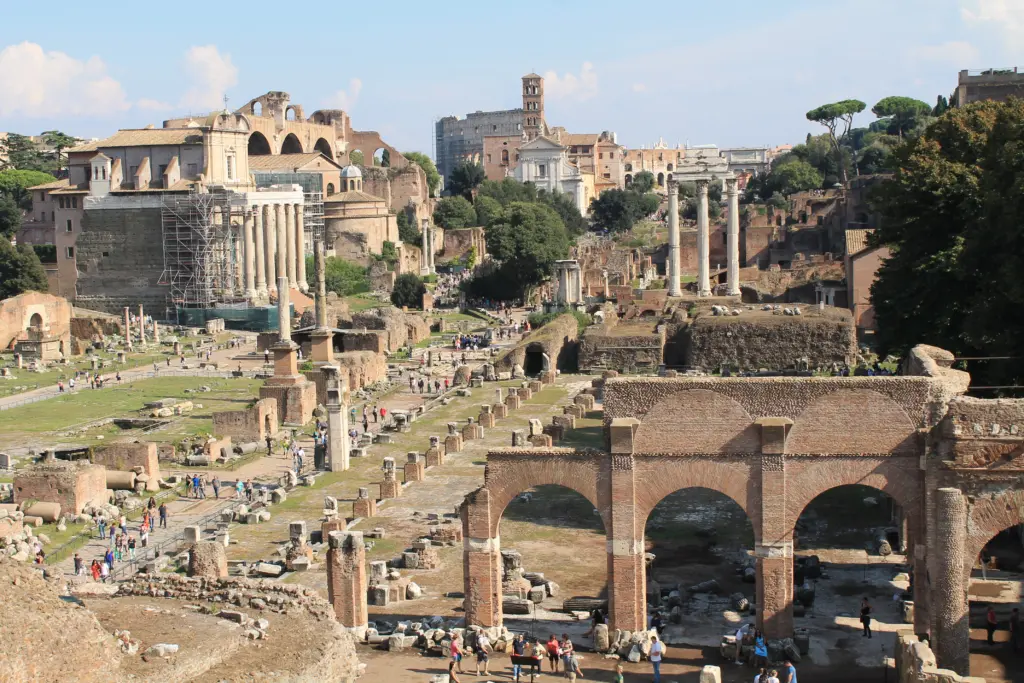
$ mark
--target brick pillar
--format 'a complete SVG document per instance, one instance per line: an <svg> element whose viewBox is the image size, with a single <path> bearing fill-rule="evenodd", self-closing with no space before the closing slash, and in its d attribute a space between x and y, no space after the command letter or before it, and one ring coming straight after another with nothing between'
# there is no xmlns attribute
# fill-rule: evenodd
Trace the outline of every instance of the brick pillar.
<svg viewBox="0 0 1024 683"><path fill-rule="evenodd" d="M464 559L464 611L466 624L486 627L500 626L503 620L501 599L502 581L502 563L500 553L500 538L491 536L491 512L488 489L481 488L467 495L460 511L463 527Z"/></svg>
<svg viewBox="0 0 1024 683"><path fill-rule="evenodd" d="M333 531L328 534L327 571L328 597L334 608L336 619L347 629L354 632L360 637L365 633L368 623L367 598L367 579L365 565L365 546L362 532Z"/></svg>
<svg viewBox="0 0 1024 683"><path fill-rule="evenodd" d="M759 607L757 625L768 638L785 638L793 635L793 603L794 591L792 530L787 527L785 458L786 436L793 423L789 418L766 417L756 420L762 431L762 440L759 479L759 500L754 503L760 505L760 534L755 534L758 539L755 544L756 570L756 599Z"/></svg>
<svg viewBox="0 0 1024 683"><path fill-rule="evenodd" d="M939 667L952 670L963 675L969 675L969 648L970 630L968 616L967 584L965 580L966 552L967 503L960 490L953 488L940 488L936 493L935 520L936 537L935 560L936 571L932 585L931 604L934 620L932 643ZM915 577L916 583L924 577Z"/></svg>
<svg viewBox="0 0 1024 683"><path fill-rule="evenodd" d="M645 575L643 532L637 530L639 524L635 507L635 478L633 448L633 437L640 422L634 418L615 418L609 428L611 443L611 466L610 479L611 491L610 528L606 530L608 537L609 616L612 628L632 631L643 628L646 622Z"/></svg>
<svg viewBox="0 0 1024 683"><path fill-rule="evenodd" d="M404 468L404 476L405 482L423 481L425 477L424 470L424 462L421 456L416 452L409 452L407 455L407 462Z"/></svg>

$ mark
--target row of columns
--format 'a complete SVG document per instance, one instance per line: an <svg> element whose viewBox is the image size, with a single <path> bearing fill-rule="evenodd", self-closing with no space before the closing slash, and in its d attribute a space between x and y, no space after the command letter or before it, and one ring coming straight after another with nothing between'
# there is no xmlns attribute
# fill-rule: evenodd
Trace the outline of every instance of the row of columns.
<svg viewBox="0 0 1024 683"><path fill-rule="evenodd" d="M303 204L299 203L279 204L256 205L246 209L244 217L242 247L244 253L243 270L246 296L252 299L278 294L277 278L285 278L289 287L296 288L304 292L308 291L306 268Z"/></svg>
<svg viewBox="0 0 1024 683"><path fill-rule="evenodd" d="M698 296L710 296L712 291L710 280L710 244L708 202L709 179L698 179L696 183L697 199ZM725 181L728 204L727 242L727 295L736 296L740 294L739 283L739 209L737 179L728 177ZM668 180L669 259L667 268L669 296L681 296L680 240L678 210L678 180Z"/></svg>

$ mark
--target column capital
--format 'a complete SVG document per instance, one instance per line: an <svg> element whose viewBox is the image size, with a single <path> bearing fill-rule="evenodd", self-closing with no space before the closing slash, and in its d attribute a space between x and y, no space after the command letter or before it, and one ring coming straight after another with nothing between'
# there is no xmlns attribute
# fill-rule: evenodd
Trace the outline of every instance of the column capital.
<svg viewBox="0 0 1024 683"><path fill-rule="evenodd" d="M679 185L678 181L673 178L672 179L668 179L667 184L667 188L669 193L678 193L678 185Z"/></svg>
<svg viewBox="0 0 1024 683"><path fill-rule="evenodd" d="M726 189L729 194L734 194L738 191L737 189L738 179L734 177L730 177L725 179L726 185Z"/></svg>
<svg viewBox="0 0 1024 683"><path fill-rule="evenodd" d="M710 179L699 179L695 181L696 188L698 195L706 195L710 184Z"/></svg>

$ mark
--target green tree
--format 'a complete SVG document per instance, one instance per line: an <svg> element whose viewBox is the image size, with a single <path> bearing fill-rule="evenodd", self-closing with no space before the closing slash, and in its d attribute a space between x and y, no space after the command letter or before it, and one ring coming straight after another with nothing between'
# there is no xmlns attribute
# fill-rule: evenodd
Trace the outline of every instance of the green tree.
<svg viewBox="0 0 1024 683"><path fill-rule="evenodd" d="M478 188L478 196L485 196L493 198L505 207L514 202L537 202L538 192L536 187L532 182L523 183L513 178L506 177L500 181L484 180Z"/></svg>
<svg viewBox="0 0 1024 683"><path fill-rule="evenodd" d="M494 276L505 286L504 300L522 297L550 275L555 261L567 258L570 244L569 236L558 214L550 207L537 203L513 202L504 210L503 214L486 227L487 251L501 264Z"/></svg>
<svg viewBox="0 0 1024 683"><path fill-rule="evenodd" d="M918 342L949 349L959 356L1020 356L1020 340L1024 334L1024 292L1019 275L1024 265L1024 208L1019 187L1024 168L1020 142L1024 137L1024 100L1012 99L1006 103L980 102L948 110L918 137L908 139L894 151L893 176L877 191L874 202L883 219L872 243L887 246L891 254L880 267L870 293L879 329L877 339L882 352L905 352ZM1024 377L1024 362L1017 360L991 360L969 366L975 385L1018 385Z"/></svg>
<svg viewBox="0 0 1024 683"><path fill-rule="evenodd" d="M13 199L23 211L32 211L32 193L27 189L36 186L55 181L55 177L47 173L31 170L25 170L7 169L0 172L0 195L6 195Z"/></svg>
<svg viewBox="0 0 1024 683"><path fill-rule="evenodd" d="M364 156L362 151L358 150L353 150L349 155L350 164L357 166L364 166Z"/></svg>
<svg viewBox="0 0 1024 683"><path fill-rule="evenodd" d="M472 199L472 190L479 186L486 178L484 168L480 165L469 162L465 162L452 169L448 188L452 196L462 196L468 199Z"/></svg>
<svg viewBox="0 0 1024 683"><path fill-rule="evenodd" d="M561 219L571 237L577 237L587 232L589 225L587 221L576 206L575 202L567 194L559 192L548 192L541 189L538 193L538 200L554 209Z"/></svg>
<svg viewBox="0 0 1024 683"><path fill-rule="evenodd" d="M482 194L478 194L473 204L476 214L476 219L478 223L484 226L488 225L494 218L501 214L502 210L502 205L495 199L489 196Z"/></svg>
<svg viewBox="0 0 1024 683"><path fill-rule="evenodd" d="M851 99L824 105L807 112L806 118L826 127L839 170L839 177L844 186L848 180L848 175L842 157L841 142L848 134L852 125L853 117L864 110L867 106L864 102Z"/></svg>
<svg viewBox="0 0 1024 683"><path fill-rule="evenodd" d="M477 252L475 246L471 246L469 250L465 253L463 258L465 267L468 269L472 270L477 263Z"/></svg>
<svg viewBox="0 0 1024 683"><path fill-rule="evenodd" d="M393 305L400 308L404 306L411 308L422 308L423 295L426 293L426 288L423 282L419 277L412 273L403 273L397 277L391 294L390 299Z"/></svg>
<svg viewBox="0 0 1024 683"><path fill-rule="evenodd" d="M400 210L397 214L396 220L398 229L399 236L402 242L418 245L422 242L422 236L414 218L410 220L408 212L404 210Z"/></svg>
<svg viewBox="0 0 1024 683"><path fill-rule="evenodd" d="M6 152L8 156L10 166L16 169L28 171L37 171L47 173L54 173L57 169L57 165L54 160L41 153L29 137L14 133L9 133L6 145Z"/></svg>
<svg viewBox="0 0 1024 683"><path fill-rule="evenodd" d="M643 194L650 192L654 189L655 183L655 178L654 174L648 171L642 171L633 176L628 188L638 193Z"/></svg>
<svg viewBox="0 0 1024 683"><path fill-rule="evenodd" d="M390 152L387 148L383 148L380 164L380 166L386 168L391 166Z"/></svg>
<svg viewBox="0 0 1024 683"><path fill-rule="evenodd" d="M901 96L891 96L881 99L871 110L876 116L889 122L889 132L897 135L901 140L906 133L913 129L922 118L930 115L932 108L927 103L913 98Z"/></svg>
<svg viewBox="0 0 1024 683"><path fill-rule="evenodd" d="M382 242L382 247L380 259L385 262L392 268L398 260L398 255L396 245L390 241L386 240Z"/></svg>
<svg viewBox="0 0 1024 683"><path fill-rule="evenodd" d="M8 241L16 234L20 227L22 220L23 212L13 198L4 194L0 194L0 241Z"/></svg>
<svg viewBox="0 0 1024 683"><path fill-rule="evenodd" d="M590 211L595 225L613 232L624 232L630 230L637 221L651 215L657 210L659 203L658 196L651 194L641 194L631 190L609 189L591 201Z"/></svg>
<svg viewBox="0 0 1024 683"><path fill-rule="evenodd" d="M55 159L58 171L64 167L62 152L66 149L75 146L77 139L73 137L56 130L44 131L43 136L47 143L53 147L55 152Z"/></svg>
<svg viewBox="0 0 1024 683"><path fill-rule="evenodd" d="M441 179L440 175L433 160L428 156L420 152L407 152L402 155L419 166L424 171L426 178L429 192L431 196L436 196Z"/></svg>
<svg viewBox="0 0 1024 683"><path fill-rule="evenodd" d="M34 291L45 292L49 290L45 271L37 255L30 245L22 244L15 248L7 239L0 239L0 300L15 296L26 291Z"/></svg>
<svg viewBox="0 0 1024 683"><path fill-rule="evenodd" d="M438 201L433 216L434 222L446 229L455 229L475 226L477 222L477 215L472 204L462 196L444 197Z"/></svg>
<svg viewBox="0 0 1024 683"><path fill-rule="evenodd" d="M822 174L808 162L797 159L793 159L781 164L774 164L766 180L765 186L768 194L780 193L784 196L803 191L820 188L823 180Z"/></svg>
<svg viewBox="0 0 1024 683"><path fill-rule="evenodd" d="M332 292L342 297L369 291L370 289L367 274L367 268L337 257L329 256L325 258L325 287L328 292ZM307 266L307 273L315 273L313 256L308 256L306 260Z"/></svg>

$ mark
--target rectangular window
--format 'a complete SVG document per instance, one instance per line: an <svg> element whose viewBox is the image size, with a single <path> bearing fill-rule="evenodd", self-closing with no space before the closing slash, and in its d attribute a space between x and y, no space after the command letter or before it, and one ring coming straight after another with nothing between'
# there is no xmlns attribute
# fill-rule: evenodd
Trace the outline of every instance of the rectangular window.
<svg viewBox="0 0 1024 683"><path fill-rule="evenodd" d="M188 177L193 178L198 176L198 167L196 163L191 163L187 165L187 169Z"/></svg>
<svg viewBox="0 0 1024 683"><path fill-rule="evenodd" d="M609 152L609 158L611 159L615 158L615 153L613 152Z"/></svg>
<svg viewBox="0 0 1024 683"><path fill-rule="evenodd" d="M492 156L489 152L489 154L487 154L487 162L488 164L492 163Z"/></svg>
<svg viewBox="0 0 1024 683"><path fill-rule="evenodd" d="M77 197L73 197L71 198L72 202L72 208L77 209L78 207Z"/></svg>
<svg viewBox="0 0 1024 683"><path fill-rule="evenodd" d="M228 180L235 180L235 159L234 155L228 155L226 161L226 173Z"/></svg>
<svg viewBox="0 0 1024 683"><path fill-rule="evenodd" d="M66 232L70 233L71 232L73 231L72 226L72 222L69 218L66 222Z"/></svg>
<svg viewBox="0 0 1024 683"><path fill-rule="evenodd" d="M138 167L137 165L135 166L130 166L130 176L134 179L136 176L138 171Z"/></svg>
<svg viewBox="0 0 1024 683"><path fill-rule="evenodd" d="M64 198L59 196L58 200L58 204L61 209L65 208L64 205Z"/></svg>
<svg viewBox="0 0 1024 683"><path fill-rule="evenodd" d="M542 177L546 177L546 166L542 164L538 165L538 176L544 178Z"/></svg>
<svg viewBox="0 0 1024 683"><path fill-rule="evenodd" d="M45 222L46 220L46 213L47 212L43 211L41 213L41 221Z"/></svg>
<svg viewBox="0 0 1024 683"><path fill-rule="evenodd" d="M604 153L602 152L603 153L599 153L599 158L602 159L604 158Z"/></svg>
<svg viewBox="0 0 1024 683"><path fill-rule="evenodd" d="M73 246L69 246L67 247L66 248L66 258L70 259L74 258L74 248Z"/></svg>

